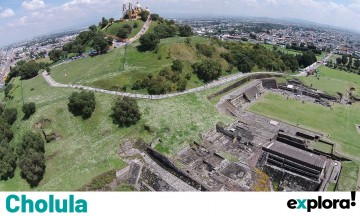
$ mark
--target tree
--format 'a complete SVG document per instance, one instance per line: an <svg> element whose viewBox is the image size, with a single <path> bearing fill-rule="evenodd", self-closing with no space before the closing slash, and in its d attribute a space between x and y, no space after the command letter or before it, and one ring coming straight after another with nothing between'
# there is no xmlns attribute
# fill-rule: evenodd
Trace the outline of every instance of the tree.
<svg viewBox="0 0 360 216"><path fill-rule="evenodd" d="M4 89L4 91L5 97L9 97L10 95L10 93L13 87L13 84L7 84Z"/></svg>
<svg viewBox="0 0 360 216"><path fill-rule="evenodd" d="M184 37L188 37L193 35L192 29L191 26L187 25L181 25L183 26L179 26L179 36Z"/></svg>
<svg viewBox="0 0 360 216"><path fill-rule="evenodd" d="M31 187L36 187L43 178L45 171L46 167L45 162L45 157L43 153L39 152L34 149L29 149L20 159L19 164L20 170L21 168L21 176L25 179L27 180Z"/></svg>
<svg viewBox="0 0 360 216"><path fill-rule="evenodd" d="M93 47L97 52L97 53L101 54L102 53L106 53L108 51L109 47L108 41L106 40L105 36L101 33L100 33L96 35L93 42Z"/></svg>
<svg viewBox="0 0 360 216"><path fill-rule="evenodd" d="M96 103L95 98L95 94L92 92L90 92L83 91L79 93L77 92L72 93L72 94L69 98L68 108L71 113L75 116L82 116L83 119L87 119L90 118L95 109Z"/></svg>
<svg viewBox="0 0 360 216"><path fill-rule="evenodd" d="M150 50L154 50L160 42L160 38L154 33L147 33L140 37L140 41L141 47L144 51Z"/></svg>
<svg viewBox="0 0 360 216"><path fill-rule="evenodd" d="M50 67L46 67L45 69L48 74L52 73L51 72L51 68Z"/></svg>
<svg viewBox="0 0 360 216"><path fill-rule="evenodd" d="M184 66L183 65L182 61L178 59L173 61L173 65L171 67L173 71L176 71L180 73L182 72Z"/></svg>
<svg viewBox="0 0 360 216"><path fill-rule="evenodd" d="M213 56L213 52L215 51L213 47L207 44L196 44L196 48L200 54L205 55L203 56L209 57L209 58Z"/></svg>
<svg viewBox="0 0 360 216"><path fill-rule="evenodd" d="M134 22L133 27L134 28L138 28L139 26L138 22Z"/></svg>
<svg viewBox="0 0 360 216"><path fill-rule="evenodd" d="M222 68L221 64L214 60L210 59L209 59L207 60L206 60L201 63L197 63L193 65L193 69L200 79L202 79L206 82L208 82L216 79L220 77L222 72Z"/></svg>
<svg viewBox="0 0 360 216"><path fill-rule="evenodd" d="M16 121L17 117L17 109L15 108L5 108L1 116L1 120L2 119L10 125L14 125L12 124Z"/></svg>
<svg viewBox="0 0 360 216"><path fill-rule="evenodd" d="M154 28L155 33L162 39L166 38L173 37L176 35L177 31L177 29L175 25L172 25L168 23L162 23L160 24Z"/></svg>
<svg viewBox="0 0 360 216"><path fill-rule="evenodd" d="M93 32L96 32L97 30L97 29L96 25L91 25L90 27L89 25L89 30Z"/></svg>
<svg viewBox="0 0 360 216"><path fill-rule="evenodd" d="M151 14L150 17L152 20L153 21L158 21L160 17L159 14Z"/></svg>
<svg viewBox="0 0 360 216"><path fill-rule="evenodd" d="M22 108L23 113L24 111L25 117L23 118L27 119L36 112L36 106L34 102L29 102L31 103L25 103Z"/></svg>
<svg viewBox="0 0 360 216"><path fill-rule="evenodd" d="M11 130L10 125L6 124L8 123L6 122L2 119L0 119L0 140L7 140L9 143L13 138L13 134Z"/></svg>
<svg viewBox="0 0 360 216"><path fill-rule="evenodd" d="M144 11L140 12L140 14L139 14L141 18L141 20L145 22L145 20L146 22L150 14L150 12L146 10L142 10Z"/></svg>
<svg viewBox="0 0 360 216"><path fill-rule="evenodd" d="M16 168L16 161L17 159L15 154L13 148L11 148L8 142L9 141L5 139L0 141L0 180L5 180L5 181L13 177L14 177L14 173Z"/></svg>
<svg viewBox="0 0 360 216"><path fill-rule="evenodd" d="M101 23L101 28L105 28L107 26L109 22L105 17L103 17Z"/></svg>
<svg viewBox="0 0 360 216"><path fill-rule="evenodd" d="M358 69L360 68L360 59L356 59L354 62L354 66L357 70Z"/></svg>
<svg viewBox="0 0 360 216"><path fill-rule="evenodd" d="M53 50L48 53L50 54L48 54L51 61L56 62L60 60L64 57L65 53L60 49L53 49Z"/></svg>
<svg viewBox="0 0 360 216"><path fill-rule="evenodd" d="M113 112L113 116L116 123L121 127L128 127L138 122L141 118L141 114L136 100L133 99L128 97L119 97L115 102L115 104L113 108L112 107Z"/></svg>
<svg viewBox="0 0 360 216"><path fill-rule="evenodd" d="M342 64L345 65L347 64L348 60L348 59L347 55L343 55L342 58Z"/></svg>
<svg viewBox="0 0 360 216"><path fill-rule="evenodd" d="M109 21L109 23L112 23L116 20L114 18L110 18Z"/></svg>
<svg viewBox="0 0 360 216"><path fill-rule="evenodd" d="M45 143L42 137L39 133L30 132L26 132L23 137L22 140L17 149L17 153L19 156L23 156L27 154L27 153L30 149L34 149L35 151L45 153Z"/></svg>
<svg viewBox="0 0 360 216"><path fill-rule="evenodd" d="M342 58L338 57L337 59L336 57L336 61L337 65L340 65L342 62Z"/></svg>
<svg viewBox="0 0 360 216"><path fill-rule="evenodd" d="M117 34L117 38L118 37L122 39L124 39L128 38L129 33L127 29L123 28L120 28Z"/></svg>

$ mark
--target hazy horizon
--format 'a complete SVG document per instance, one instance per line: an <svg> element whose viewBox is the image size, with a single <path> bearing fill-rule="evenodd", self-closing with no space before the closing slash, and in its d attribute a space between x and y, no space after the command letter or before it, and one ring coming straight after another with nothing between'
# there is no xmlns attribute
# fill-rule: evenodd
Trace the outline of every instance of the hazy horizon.
<svg viewBox="0 0 360 216"><path fill-rule="evenodd" d="M335 27L360 32L360 25L352 21L360 19L360 0L297 0L229 0L225 1L211 0L191 0L187 1L175 0L145 0L140 2L144 8L148 6L153 13L157 13L165 17L176 17L187 16L200 17L204 16L215 17L264 17L279 19L296 19ZM22 41L43 35L62 31L66 29L73 29L88 26L92 24L97 24L103 16L107 18L113 17L118 19L122 12L122 4L129 1L119 0L7 0L0 3L0 47L4 46Z"/></svg>

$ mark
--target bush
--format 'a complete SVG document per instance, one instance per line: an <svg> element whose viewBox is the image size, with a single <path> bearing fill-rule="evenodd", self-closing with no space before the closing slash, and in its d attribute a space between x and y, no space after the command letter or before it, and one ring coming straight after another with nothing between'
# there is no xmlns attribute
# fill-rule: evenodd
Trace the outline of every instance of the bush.
<svg viewBox="0 0 360 216"><path fill-rule="evenodd" d="M45 160L44 154L33 149L29 149L20 159L19 164L19 166L21 170L21 176L25 179L27 180L31 187L36 187L43 178L46 169Z"/></svg>
<svg viewBox="0 0 360 216"><path fill-rule="evenodd" d="M29 103L25 103L22 108L23 113L24 111L25 117L26 119L27 117L27 119L36 112L36 107L35 103L31 102Z"/></svg>
<svg viewBox="0 0 360 216"><path fill-rule="evenodd" d="M205 55L203 56L209 57L209 58L213 56L214 48L209 45L205 44L196 44L196 48L200 54Z"/></svg>
<svg viewBox="0 0 360 216"><path fill-rule="evenodd" d="M187 25L181 25L183 26L179 26L179 36L184 37L188 37L193 35L192 29L191 26Z"/></svg>
<svg viewBox="0 0 360 216"><path fill-rule="evenodd" d="M7 140L5 139L4 139L0 141L0 180L7 180L10 178L14 177L14 173L16 168L16 161L17 159L15 154L13 148L11 148Z"/></svg>
<svg viewBox="0 0 360 216"><path fill-rule="evenodd" d="M222 68L221 64L216 61L209 59L210 60L205 60L205 61L201 63L197 63L193 65L193 69L200 79L202 79L206 82L208 82L216 79L220 77L222 72Z"/></svg>
<svg viewBox="0 0 360 216"><path fill-rule="evenodd" d="M13 138L13 134L11 130L10 125L6 124L8 123L6 122L2 119L0 119L0 140L6 140L10 142Z"/></svg>
<svg viewBox="0 0 360 216"><path fill-rule="evenodd" d="M13 108L5 108L1 116L1 120L2 119L10 125L14 125L13 124L17 119L17 109Z"/></svg>
<svg viewBox="0 0 360 216"><path fill-rule="evenodd" d="M183 61L181 61L177 59L178 60L174 60L173 63L173 65L171 67L173 71L176 71L180 73L182 72L184 66L182 62Z"/></svg>
<svg viewBox="0 0 360 216"><path fill-rule="evenodd" d="M12 91L13 85L14 84L7 84L5 88L4 87L4 91L5 97L9 97L10 95L9 96L11 89Z"/></svg>
<svg viewBox="0 0 360 216"><path fill-rule="evenodd" d="M124 126L128 127L132 125L137 123L141 118L141 114L136 100L133 99L128 97L119 97L115 102L115 104L113 108L112 107L113 112L113 116L115 121L120 127L124 127Z"/></svg>
<svg viewBox="0 0 360 216"><path fill-rule="evenodd" d="M27 154L27 153L30 149L34 149L35 151L44 153L45 151L45 143L41 135L37 133L31 132L26 132L23 137L22 140L17 149L17 153L19 156L23 156Z"/></svg>
<svg viewBox="0 0 360 216"><path fill-rule="evenodd" d="M158 21L160 17L159 14L151 14L150 17L152 20L153 21Z"/></svg>
<svg viewBox="0 0 360 216"><path fill-rule="evenodd" d="M150 14L150 12L146 10L144 10L139 14L140 16L142 21L145 21L143 22L147 21L148 18Z"/></svg>
<svg viewBox="0 0 360 216"><path fill-rule="evenodd" d="M87 119L90 118L95 109L96 104L95 97L95 93L91 92L82 91L81 93L75 92L69 97L68 110L75 116L82 116L83 119Z"/></svg>
<svg viewBox="0 0 360 216"><path fill-rule="evenodd" d="M145 51L152 50L154 50L160 42L160 38L154 33L148 33L140 37L140 39L141 49Z"/></svg>

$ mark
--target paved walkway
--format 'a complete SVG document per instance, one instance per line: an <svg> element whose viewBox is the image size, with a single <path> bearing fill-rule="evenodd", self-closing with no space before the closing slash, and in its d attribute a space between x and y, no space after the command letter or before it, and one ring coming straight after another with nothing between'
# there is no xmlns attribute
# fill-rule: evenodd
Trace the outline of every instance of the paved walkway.
<svg viewBox="0 0 360 216"><path fill-rule="evenodd" d="M187 94L202 91L223 85L230 82L256 74L273 74L271 75L282 74L277 72L258 72L245 74L239 73L225 77L207 84L203 86L182 92L168 94L162 95L151 95L137 94L114 91L111 91L103 89L86 86L81 85L69 84L64 84L58 83L45 71L41 74L47 82L51 87L64 88L82 89L84 90L102 93L114 95L123 96L134 98L145 99L155 100L168 98Z"/></svg>

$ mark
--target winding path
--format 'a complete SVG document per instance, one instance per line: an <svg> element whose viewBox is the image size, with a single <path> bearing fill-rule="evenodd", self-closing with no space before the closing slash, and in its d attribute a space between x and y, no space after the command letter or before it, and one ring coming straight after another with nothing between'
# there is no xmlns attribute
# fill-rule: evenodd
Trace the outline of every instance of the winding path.
<svg viewBox="0 0 360 216"><path fill-rule="evenodd" d="M239 73L225 77L207 84L206 85L185 91L176 93L172 93L163 95L149 95L129 93L115 91L111 91L103 89L86 86L73 84L65 84L57 83L45 70L42 75L46 81L51 87L62 88L66 88L79 89L96 92L107 94L122 96L141 99L145 99L156 100L168 98L198 92L213 88L219 86L226 84L230 82L256 74L268 74L272 75L283 74L278 72L258 72L245 74Z"/></svg>

